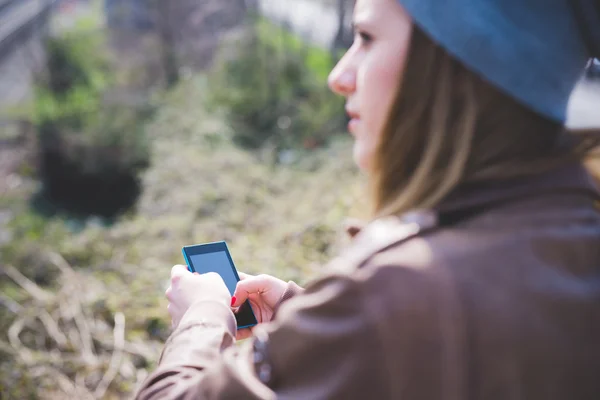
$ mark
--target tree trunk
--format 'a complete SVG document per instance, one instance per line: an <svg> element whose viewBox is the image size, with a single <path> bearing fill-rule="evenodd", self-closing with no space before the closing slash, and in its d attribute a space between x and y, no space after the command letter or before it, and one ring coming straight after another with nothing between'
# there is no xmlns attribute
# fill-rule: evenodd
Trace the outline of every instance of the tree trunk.
<svg viewBox="0 0 600 400"><path fill-rule="evenodd" d="M347 0L337 0L337 5L336 5L338 20L338 27L337 32L335 38L333 42L332 50L332 55L334 58L339 50L345 48L345 30L346 8L346 4Z"/></svg>
<svg viewBox="0 0 600 400"><path fill-rule="evenodd" d="M179 0L158 0L157 15L157 24L161 47L163 68L165 74L167 87L171 87L179 81L179 67L177 58L175 37L174 30L174 25L172 22L171 4Z"/></svg>

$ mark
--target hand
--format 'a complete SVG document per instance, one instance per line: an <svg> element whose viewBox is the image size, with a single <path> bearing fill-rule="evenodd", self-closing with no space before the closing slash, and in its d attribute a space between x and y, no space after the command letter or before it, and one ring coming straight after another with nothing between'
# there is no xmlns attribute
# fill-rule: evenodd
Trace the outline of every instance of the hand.
<svg viewBox="0 0 600 400"><path fill-rule="evenodd" d="M186 312L193 303L203 300L219 301L229 306L231 302L231 297L228 289L220 276L215 273L208 273L204 274L192 273L184 265L175 265L171 271L171 284L165 294L169 301L168 311L172 319L172 327L175 328L180 324L181 320Z"/></svg>
<svg viewBox="0 0 600 400"><path fill-rule="evenodd" d="M248 299L250 302L258 323L269 322L273 316L275 307L283 295L287 287L287 283L279 279L269 275L262 274L257 276L252 276L239 272L240 280L237 285L232 301L232 307L239 307ZM252 335L251 328L238 329L236 338L239 340L246 339Z"/></svg>

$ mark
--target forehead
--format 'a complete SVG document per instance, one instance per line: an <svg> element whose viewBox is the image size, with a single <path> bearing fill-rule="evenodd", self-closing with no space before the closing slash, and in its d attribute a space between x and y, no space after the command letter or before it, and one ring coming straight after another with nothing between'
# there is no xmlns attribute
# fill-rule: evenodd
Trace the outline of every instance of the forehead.
<svg viewBox="0 0 600 400"><path fill-rule="evenodd" d="M394 15L397 14L399 9L401 8L397 0L356 0L354 11L354 22L363 22L367 23L376 21L380 23L387 19L393 18Z"/></svg>

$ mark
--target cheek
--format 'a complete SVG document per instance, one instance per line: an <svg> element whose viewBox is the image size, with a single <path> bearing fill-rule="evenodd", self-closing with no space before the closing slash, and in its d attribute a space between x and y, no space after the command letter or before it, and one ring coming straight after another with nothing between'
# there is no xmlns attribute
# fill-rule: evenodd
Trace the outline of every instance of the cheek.
<svg viewBox="0 0 600 400"><path fill-rule="evenodd" d="M383 129L390 109L396 95L400 77L400 68L394 65L387 65L381 61L371 66L366 66L362 77L361 114L361 119L365 122L365 127L368 132L364 132L372 137L379 137Z"/></svg>
<svg viewBox="0 0 600 400"><path fill-rule="evenodd" d="M374 72L374 77L373 79L374 83L373 88L377 92L373 94L374 100L377 105L377 109L382 115L386 115L391 106L393 100L397 91L397 86L399 77L396 69L390 68L381 68Z"/></svg>
<svg viewBox="0 0 600 400"><path fill-rule="evenodd" d="M403 59L392 59L388 56L377 55L363 65L358 77L357 87L360 99L361 121L361 128L356 136L354 151L354 160L362 170L370 170L379 140L382 134L389 111L396 95L401 78Z"/></svg>

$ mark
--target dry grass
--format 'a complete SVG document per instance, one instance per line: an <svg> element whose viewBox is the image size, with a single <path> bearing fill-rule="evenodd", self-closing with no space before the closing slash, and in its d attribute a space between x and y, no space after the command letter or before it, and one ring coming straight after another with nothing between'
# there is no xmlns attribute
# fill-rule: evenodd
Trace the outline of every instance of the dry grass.
<svg viewBox="0 0 600 400"><path fill-rule="evenodd" d="M345 140L336 141L330 148L302 154L295 164L274 166L259 161L257 157L236 148L229 141L228 129L218 115L207 115L202 108L202 80L190 80L172 93L149 130L153 145L153 164L144 177L144 190L136 211L109 227L94 219L83 222L57 218L47 221L29 211L25 200L35 186L25 184L11 192L0 204L12 217L0 229L8 229L13 239L2 247L0 327L7 332L0 335L0 392L11 398L126 398L153 368L170 329L164 294L172 264L183 263L181 247L188 244L227 239L238 269L251 273L268 273L303 283L317 275L321 267L343 242L340 229L343 219L354 212L360 182L351 161L349 143Z"/></svg>

